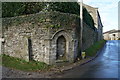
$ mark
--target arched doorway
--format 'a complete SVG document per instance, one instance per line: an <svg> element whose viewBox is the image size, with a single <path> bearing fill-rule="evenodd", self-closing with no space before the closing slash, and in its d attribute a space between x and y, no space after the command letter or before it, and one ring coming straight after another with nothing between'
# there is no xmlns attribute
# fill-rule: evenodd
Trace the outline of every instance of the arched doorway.
<svg viewBox="0 0 120 80"><path fill-rule="evenodd" d="M57 43L57 51L56 56L56 60L66 60L66 40L64 36L62 35L63 36L58 37L57 41L56 45Z"/></svg>

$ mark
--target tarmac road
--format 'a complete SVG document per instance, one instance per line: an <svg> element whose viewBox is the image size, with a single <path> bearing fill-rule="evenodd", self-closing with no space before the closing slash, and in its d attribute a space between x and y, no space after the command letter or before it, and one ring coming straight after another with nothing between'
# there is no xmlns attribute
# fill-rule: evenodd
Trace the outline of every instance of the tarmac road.
<svg viewBox="0 0 120 80"><path fill-rule="evenodd" d="M107 42L97 58L94 60L84 65L80 66L77 67L68 71L65 71L60 74L57 74L52 77L56 78L118 78L118 67L120 64L117 63L120 61L120 57L118 61L118 55L120 55L120 41L114 40L111 41L107 41ZM119 70L120 70L120 67L119 66ZM120 78L120 73L119 76Z"/></svg>
<svg viewBox="0 0 120 80"><path fill-rule="evenodd" d="M108 41L101 52L100 52L99 56L92 61L88 63L81 66L79 66L67 71L63 71L63 72L58 74L54 74L50 76L48 75L51 73L45 73L45 74L38 72L27 72L11 69L6 67L2 67L0 66L1 75L0 78L118 78L118 75L119 75L120 78L120 74L118 74L118 73L118 69L120 69L120 68L117 67L120 66L120 64L117 63L120 61L120 57L118 61L118 55L120 55L120 45L118 45L120 42L120 41Z"/></svg>

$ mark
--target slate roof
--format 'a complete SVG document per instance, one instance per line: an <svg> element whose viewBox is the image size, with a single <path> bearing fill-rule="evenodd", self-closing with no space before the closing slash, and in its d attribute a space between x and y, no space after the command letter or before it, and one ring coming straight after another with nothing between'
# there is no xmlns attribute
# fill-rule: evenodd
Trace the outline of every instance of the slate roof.
<svg viewBox="0 0 120 80"><path fill-rule="evenodd" d="M115 33L120 32L120 30L111 30L103 33L104 34L109 33L110 34L111 33Z"/></svg>

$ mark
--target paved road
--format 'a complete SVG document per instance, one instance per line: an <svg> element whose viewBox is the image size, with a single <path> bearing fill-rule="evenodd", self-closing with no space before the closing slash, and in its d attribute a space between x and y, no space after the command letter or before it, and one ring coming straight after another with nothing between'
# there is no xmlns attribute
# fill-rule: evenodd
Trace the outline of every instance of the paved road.
<svg viewBox="0 0 120 80"><path fill-rule="evenodd" d="M87 64L80 66L68 71L66 71L58 75L53 76L55 77L64 78L118 78L118 61L119 63L118 58L118 52L120 55L120 45L118 45L120 42L120 41L116 41L114 40L112 41L108 41L101 52L100 51L100 55L94 60ZM120 73L119 76L120 78Z"/></svg>
<svg viewBox="0 0 120 80"><path fill-rule="evenodd" d="M118 52L119 52L118 49L119 46L120 48L120 45L118 45L118 41L108 41L105 46L103 50L101 52L99 56L100 57L98 57L94 60L82 66L77 67L71 70L63 72L59 74L57 74L53 76L51 75L52 76L48 76L47 77L48 73L46 73L43 75L42 73L36 72L27 72L16 70L11 69L4 67L1 67L0 65L0 69L2 68L2 70L0 70L0 74L1 73L2 73L2 77L5 78L42 78L40 77L44 78L53 77L68 78L117 78L118 76ZM1 79L1 74L0 77ZM120 44L120 41L119 42ZM120 75L119 76L120 78Z"/></svg>

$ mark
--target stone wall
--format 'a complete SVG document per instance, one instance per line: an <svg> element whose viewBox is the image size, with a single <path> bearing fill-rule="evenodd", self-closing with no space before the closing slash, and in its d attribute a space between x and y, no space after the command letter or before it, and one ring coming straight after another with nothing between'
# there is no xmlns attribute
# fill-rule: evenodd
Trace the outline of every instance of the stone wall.
<svg viewBox="0 0 120 80"><path fill-rule="evenodd" d="M98 21L97 16L98 18L97 14L98 8L95 8L85 4L82 5L87 9L87 10L92 17L94 21L94 25L98 30Z"/></svg>
<svg viewBox="0 0 120 80"><path fill-rule="evenodd" d="M83 48L82 49L84 50L88 48L92 45L97 41L97 32L90 28L89 27L88 25L84 23L83 34L83 42L82 40L83 44Z"/></svg>
<svg viewBox="0 0 120 80"><path fill-rule="evenodd" d="M99 8L92 7L88 5L84 4L83 5L87 10L92 17L94 21L94 25L96 28L98 32L96 33L98 33L98 37L97 40L99 41L103 39L103 26L100 15L98 9Z"/></svg>
<svg viewBox="0 0 120 80"><path fill-rule="evenodd" d="M34 60L44 62L48 64L54 64L58 61L56 58L57 53L58 55L57 46L58 46L57 42L60 37L63 36L65 40L65 53L66 61L73 62L77 56L79 53L80 55L80 19L76 15L64 13L54 12L39 12L41 13L15 17L9 18L4 18L2 24L3 22L3 35L5 40L4 45L4 54L6 54L15 57L21 58L27 61L32 60ZM96 32L90 28L90 27L85 24L84 23L83 40L83 44L84 48L82 49L86 49L87 48L95 42L95 38Z"/></svg>

